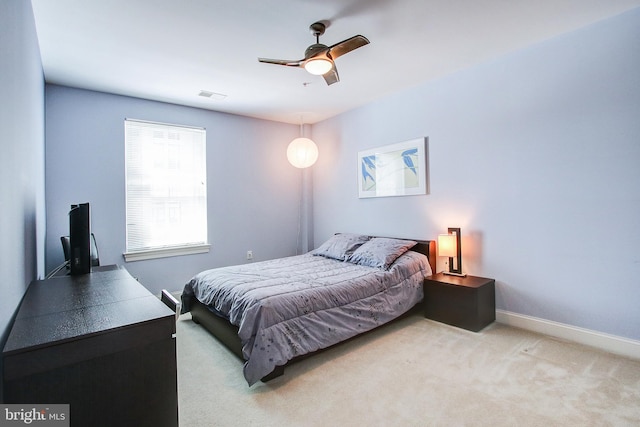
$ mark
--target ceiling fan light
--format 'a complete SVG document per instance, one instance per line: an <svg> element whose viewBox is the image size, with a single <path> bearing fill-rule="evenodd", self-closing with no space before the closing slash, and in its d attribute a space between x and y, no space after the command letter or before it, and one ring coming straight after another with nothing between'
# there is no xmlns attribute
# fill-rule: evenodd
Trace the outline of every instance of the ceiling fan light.
<svg viewBox="0 0 640 427"><path fill-rule="evenodd" d="M318 58L316 59L311 59L305 63L304 67L310 74L317 75L323 75L332 70L333 64L330 60L322 58Z"/></svg>

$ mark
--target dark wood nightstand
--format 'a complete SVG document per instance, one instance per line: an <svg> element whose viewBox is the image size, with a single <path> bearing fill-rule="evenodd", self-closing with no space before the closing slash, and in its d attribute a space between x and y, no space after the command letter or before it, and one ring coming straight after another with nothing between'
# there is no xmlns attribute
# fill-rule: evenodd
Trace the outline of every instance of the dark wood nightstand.
<svg viewBox="0 0 640 427"><path fill-rule="evenodd" d="M434 320L476 332L484 328L495 320L495 279L472 276L460 277L439 273L428 277L424 281L424 299L425 317Z"/></svg>

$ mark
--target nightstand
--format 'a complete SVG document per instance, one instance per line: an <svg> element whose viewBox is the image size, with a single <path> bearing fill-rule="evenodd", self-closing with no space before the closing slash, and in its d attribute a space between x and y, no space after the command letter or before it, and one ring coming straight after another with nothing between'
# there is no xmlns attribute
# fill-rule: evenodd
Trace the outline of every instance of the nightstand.
<svg viewBox="0 0 640 427"><path fill-rule="evenodd" d="M424 281L424 299L425 317L434 320L475 332L479 331L495 320L495 279L472 276L460 277L439 273L428 277Z"/></svg>

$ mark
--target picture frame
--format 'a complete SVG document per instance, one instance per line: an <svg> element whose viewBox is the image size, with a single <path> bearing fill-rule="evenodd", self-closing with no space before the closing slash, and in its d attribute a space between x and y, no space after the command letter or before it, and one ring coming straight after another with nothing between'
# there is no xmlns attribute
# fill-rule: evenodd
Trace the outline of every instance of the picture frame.
<svg viewBox="0 0 640 427"><path fill-rule="evenodd" d="M424 195L428 193L427 176L427 137L422 137L415 139L358 152L358 196L362 198L420 195Z"/></svg>

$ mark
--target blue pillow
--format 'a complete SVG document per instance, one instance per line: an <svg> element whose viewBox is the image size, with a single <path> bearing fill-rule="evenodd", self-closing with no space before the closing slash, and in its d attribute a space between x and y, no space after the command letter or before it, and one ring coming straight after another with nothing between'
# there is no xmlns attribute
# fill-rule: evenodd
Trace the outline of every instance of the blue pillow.
<svg viewBox="0 0 640 427"><path fill-rule="evenodd" d="M384 269L388 269L395 260L411 248L417 244L417 241L387 238L372 238L362 245L349 257L348 261L356 264Z"/></svg>
<svg viewBox="0 0 640 427"><path fill-rule="evenodd" d="M336 234L329 239L319 247L311 252L313 255L317 255L344 261L346 261L353 252L364 243L368 241L370 237L362 235L347 233L342 233L340 234Z"/></svg>

